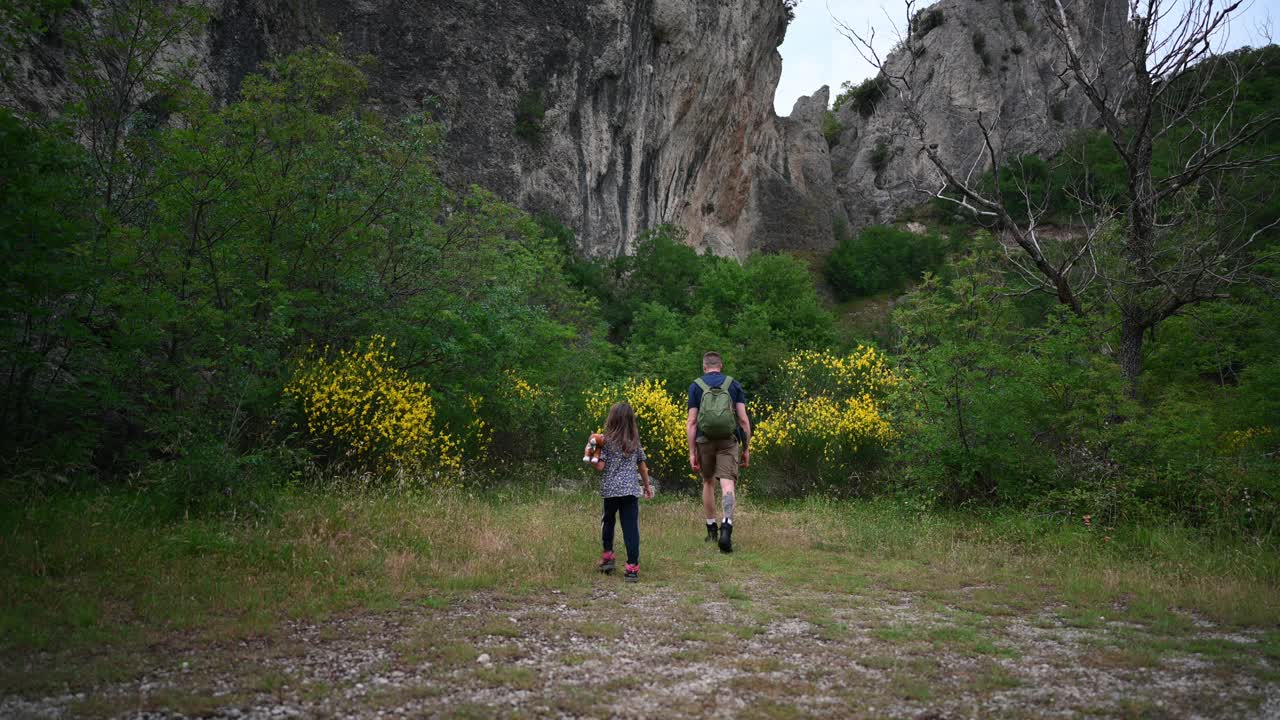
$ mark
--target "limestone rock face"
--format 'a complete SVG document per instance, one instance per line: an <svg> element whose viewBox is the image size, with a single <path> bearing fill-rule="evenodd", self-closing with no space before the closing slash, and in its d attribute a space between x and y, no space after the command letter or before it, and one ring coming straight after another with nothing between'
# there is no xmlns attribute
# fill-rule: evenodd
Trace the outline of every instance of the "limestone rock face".
<svg viewBox="0 0 1280 720"><path fill-rule="evenodd" d="M596 257L630 253L642 232L667 222L684 227L690 246L740 258L758 250L800 249L824 253L834 245L833 225L842 220L856 227L892 220L902 209L922 202L939 184L936 172L910 135L900 101L889 95L865 116L850 104L837 111L845 130L832 150L821 133L830 93L826 87L798 100L788 118L778 118L772 110L789 10L781 0L205 0L214 17L202 35L177 51L198 61L214 94L230 99L245 76L271 57L335 35L352 55L370 57L371 101L389 116L428 112L446 127L442 172L453 185L479 184L531 212L548 211L577 232L582 252ZM1001 153L1053 152L1068 132L1093 122L1083 95L1061 80L1062 52L1048 31L1043 4L1034 0L941 0L930 9L942 12L943 22L925 34L913 71L929 138L957 168L983 170L976 116L997 127L993 140ZM37 111L58 108L61 52L54 42L20 58L21 92L3 99ZM1125 5L1114 0L1074 0L1089 29L1080 39L1085 52L1105 55L1106 38L1123 29ZM902 68L911 60L899 53L888 58L890 68Z"/></svg>
<svg viewBox="0 0 1280 720"><path fill-rule="evenodd" d="M1001 156L1028 154L1053 155L1072 131L1094 125L1097 119L1086 98L1063 72L1065 53L1050 31L1045 4L1031 0L942 0L925 10L941 12L942 21L918 39L924 53L913 60L905 50L893 53L885 60L889 74L906 74L917 91L927 142L937 144L939 154L957 174L979 173L988 167L979 120L992 129L991 142ZM921 203L942 186L941 176L926 157L903 110L901 98L891 89L868 116L848 102L836 112L845 128L831 155L837 192L853 228L892 220L903 209ZM1115 39L1125 28L1125 4L1108 0L1080 0L1069 5L1086 31L1079 37L1083 55L1120 66L1110 55L1119 50Z"/></svg>
<svg viewBox="0 0 1280 720"><path fill-rule="evenodd" d="M772 111L773 94L782 68L777 50L787 26L782 0L468 0L403 2L399 0L225 0L210 30L212 72L228 90L269 55L339 32L349 51L377 59L370 73L377 102L393 115L428 109L447 126L444 168L449 180L483 185L528 210L550 212L577 231L586 254L608 256L631 251L639 233L668 221L685 227L690 245L741 258L756 248L784 246L799 227L789 219L781 224L770 210L800 204L817 208L813 225L830 244L830 204L803 190L812 182L829 184L830 167L819 131L822 107L803 109L805 119L779 120ZM522 107L536 130L517 135L515 118Z"/></svg>
<svg viewBox="0 0 1280 720"><path fill-rule="evenodd" d="M789 117L777 120L776 131L761 134L751 169L753 192L745 223L752 229L753 248L768 251L789 249L825 252L834 246L833 228L836 218L845 219L843 208L836 193L829 150L821 129L823 116L828 106L829 89L824 85L814 95L798 98Z"/></svg>

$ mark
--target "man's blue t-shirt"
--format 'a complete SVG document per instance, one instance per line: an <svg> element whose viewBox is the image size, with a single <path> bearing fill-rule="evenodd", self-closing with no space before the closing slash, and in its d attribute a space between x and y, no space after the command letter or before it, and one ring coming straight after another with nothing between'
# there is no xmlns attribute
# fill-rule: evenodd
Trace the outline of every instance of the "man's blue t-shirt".
<svg viewBox="0 0 1280 720"><path fill-rule="evenodd" d="M690 385L688 393L688 408L700 408L703 392L699 384L695 382ZM745 392L739 382L735 379L730 385L728 390L734 406L740 403L745 405L746 401ZM701 378L709 387L714 388L722 386L726 376L720 372L705 373ZM735 434L741 443L744 438L744 434L740 426L735 429ZM699 430L696 437L702 437L703 433Z"/></svg>

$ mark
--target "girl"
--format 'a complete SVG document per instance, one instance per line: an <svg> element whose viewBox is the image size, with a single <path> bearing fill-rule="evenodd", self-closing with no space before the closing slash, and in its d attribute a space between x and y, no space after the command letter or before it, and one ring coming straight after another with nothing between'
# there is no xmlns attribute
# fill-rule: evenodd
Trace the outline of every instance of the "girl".
<svg viewBox="0 0 1280 720"><path fill-rule="evenodd" d="M611 573L615 568L613 548L615 514L620 515L623 535L627 554L624 577L627 582L638 582L639 540L638 517L638 497L642 494L647 500L653 496L644 452L640 442L639 433L634 411L628 403L621 402L611 406L604 430L605 441L595 468L604 473L600 490L603 498L602 533L603 554L597 568L600 572Z"/></svg>

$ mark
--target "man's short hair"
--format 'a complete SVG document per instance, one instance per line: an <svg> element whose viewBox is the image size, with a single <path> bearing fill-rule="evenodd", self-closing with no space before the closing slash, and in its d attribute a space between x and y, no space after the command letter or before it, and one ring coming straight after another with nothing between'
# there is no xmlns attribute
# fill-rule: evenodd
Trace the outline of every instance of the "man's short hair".
<svg viewBox="0 0 1280 720"><path fill-rule="evenodd" d="M723 368L723 363L722 358L720 354L713 351L709 351L704 354L702 363L704 368Z"/></svg>

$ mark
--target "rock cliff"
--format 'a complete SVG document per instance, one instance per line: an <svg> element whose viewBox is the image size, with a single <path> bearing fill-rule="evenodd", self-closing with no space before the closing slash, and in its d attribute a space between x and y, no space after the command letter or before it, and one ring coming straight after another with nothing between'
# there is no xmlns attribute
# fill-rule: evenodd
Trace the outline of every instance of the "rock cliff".
<svg viewBox="0 0 1280 720"><path fill-rule="evenodd" d="M891 76L907 76L916 90L927 141L938 145L938 153L956 172L983 171L987 166L978 117L993 130L991 139L998 154L1054 154L1070 132L1095 124L1096 117L1085 96L1068 81L1062 47L1051 33L1046 4L1032 0L942 0L920 12L914 66L906 49L888 55L884 66ZM831 154L837 193L854 228L893 219L904 208L921 203L941 186L940 175L923 153L897 93L890 88L878 102L845 103L836 113L845 128ZM1125 28L1126 4L1114 0L1081 0L1068 4L1074 24L1083 29L1079 39L1082 54L1119 67L1114 39Z"/></svg>
<svg viewBox="0 0 1280 720"><path fill-rule="evenodd" d="M445 171L453 181L478 183L532 211L549 211L577 231L585 252L598 256L630 251L638 234L665 221L686 228L689 244L721 254L744 256L754 249L830 241L831 205L830 164L819 127L826 92L796 107L799 117L779 121L771 108L782 66L777 50L787 27L787 11L782 0L533 0L401 1L395 0L224 0L210 28L210 68L228 90L269 55L338 32L350 51L375 57L372 76L376 101L393 114L430 108L447 127Z"/></svg>
<svg viewBox="0 0 1280 720"><path fill-rule="evenodd" d="M479 183L528 210L549 212L577 231L583 253L601 257L630 252L639 234L664 222L681 225L693 247L742 258L756 250L830 250L837 219L856 227L892 219L901 209L924 200L920 187L936 187L936 173L904 130L901 103L889 94L872 108L847 104L837 112L846 129L832 151L821 133L829 89L799 99L786 119L775 116L772 98L781 73L780 45L786 31L790 3L777 0L205 0L212 13L207 29L180 51L200 62L215 94L231 98L242 79L269 57L337 34L351 54L371 56L371 100L390 115L429 111L446 127L445 176L456 185ZM974 115L999 120L996 142L1002 152L1053 152L1067 132L1092 121L1086 100L1059 79L1062 60L1037 0L942 0L930 9L939 21L922 36L913 78L926 91L922 108L930 137L952 162L970 162L978 148ZM41 62L25 62L28 107L57 105L57 47L51 47ZM1076 0L1075 9L1091 19L1085 49L1100 47L1108 29L1124 27L1124 4L1111 0ZM907 60L901 52L888 58L889 67L901 67Z"/></svg>

